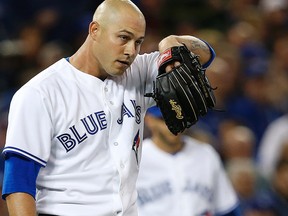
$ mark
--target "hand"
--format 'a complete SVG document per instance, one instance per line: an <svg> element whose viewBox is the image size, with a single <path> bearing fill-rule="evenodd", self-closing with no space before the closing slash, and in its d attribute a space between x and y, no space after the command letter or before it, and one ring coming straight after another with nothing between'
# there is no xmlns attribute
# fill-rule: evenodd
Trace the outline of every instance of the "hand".
<svg viewBox="0 0 288 216"><path fill-rule="evenodd" d="M166 72L170 72L171 71L176 67L180 65L180 62L178 61L174 61L176 62L173 62L167 65L165 69Z"/></svg>
<svg viewBox="0 0 288 216"><path fill-rule="evenodd" d="M205 75L205 69L203 69L199 61L198 56L193 54L185 45L170 48L160 54L158 60L158 75L156 78L155 85L153 89L153 93L147 94L145 95L149 97L153 97L161 111L166 124L169 130L175 135L184 131L185 129L190 127L197 122L200 116L206 115L209 109L214 107L216 102L214 97L213 90L208 81L208 79Z"/></svg>
<svg viewBox="0 0 288 216"><path fill-rule="evenodd" d="M184 43L190 51L194 54L198 56L199 56L199 60L202 65L205 64L210 61L211 57L213 58L211 51L209 47L205 42L198 38L193 36L185 35L180 36L174 35L170 35L161 40L158 46L159 48L159 52L162 53L166 50L174 46L183 46Z"/></svg>

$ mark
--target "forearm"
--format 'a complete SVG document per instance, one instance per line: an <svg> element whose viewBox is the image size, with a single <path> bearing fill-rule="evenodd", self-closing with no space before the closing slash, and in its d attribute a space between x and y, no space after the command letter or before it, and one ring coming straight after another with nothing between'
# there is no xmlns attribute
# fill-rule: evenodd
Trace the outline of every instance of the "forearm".
<svg viewBox="0 0 288 216"><path fill-rule="evenodd" d="M13 193L9 195L6 198L7 207L8 207L9 216L36 216L36 206L34 198L30 195L26 193Z"/></svg>
<svg viewBox="0 0 288 216"><path fill-rule="evenodd" d="M163 39L159 44L159 50L161 53L173 46L180 46L184 43L190 51L197 55L199 55L199 59L201 64L204 64L209 61L211 57L211 53L209 48L206 44L206 43L201 40L197 38L192 36L186 35L180 36L172 35Z"/></svg>

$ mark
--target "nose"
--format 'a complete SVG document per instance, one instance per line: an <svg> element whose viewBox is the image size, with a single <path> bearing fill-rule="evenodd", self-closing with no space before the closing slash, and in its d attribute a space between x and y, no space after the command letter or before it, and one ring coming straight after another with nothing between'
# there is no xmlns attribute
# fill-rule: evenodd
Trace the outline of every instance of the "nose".
<svg viewBox="0 0 288 216"><path fill-rule="evenodd" d="M131 41L132 42L130 42L126 44L124 52L126 52L123 54L130 56L135 56L137 51L135 43Z"/></svg>

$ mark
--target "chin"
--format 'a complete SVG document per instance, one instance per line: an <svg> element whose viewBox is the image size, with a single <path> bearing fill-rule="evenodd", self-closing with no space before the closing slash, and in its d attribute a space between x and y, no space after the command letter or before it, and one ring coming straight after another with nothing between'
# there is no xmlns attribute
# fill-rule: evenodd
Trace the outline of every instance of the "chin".
<svg viewBox="0 0 288 216"><path fill-rule="evenodd" d="M107 73L111 76L119 76L123 75L126 70L115 70L111 72L109 72Z"/></svg>

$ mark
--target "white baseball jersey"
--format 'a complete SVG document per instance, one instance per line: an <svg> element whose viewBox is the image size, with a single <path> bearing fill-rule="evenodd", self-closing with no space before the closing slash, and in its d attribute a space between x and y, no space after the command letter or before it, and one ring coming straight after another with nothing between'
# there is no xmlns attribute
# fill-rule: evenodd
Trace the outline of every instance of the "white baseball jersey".
<svg viewBox="0 0 288 216"><path fill-rule="evenodd" d="M9 117L9 123L6 144L4 152L14 152L25 156L44 166L40 171L37 180L37 187L36 202L38 212L66 216L86 216L137 215L136 204L137 197L136 188L136 181L138 173L138 162L140 157L143 129L143 118L148 107L154 104L153 99L144 97L145 93L152 92L152 82L158 73L156 59L159 53L155 52L150 54L138 55L131 67L121 76L115 77L110 77L103 81L95 77L80 71L73 67L66 59L62 59L36 76L22 87L12 99Z"/></svg>
<svg viewBox="0 0 288 216"><path fill-rule="evenodd" d="M151 139L146 139L143 141L142 156L137 184L138 196L138 206L139 216L157 216L161 215L170 216L193 216L221 214L227 213L236 207L238 203L237 197L233 188L227 177L218 154L209 144L203 144L189 137L183 135L183 140L185 144L184 148L179 152L174 155L165 152L161 150L153 143Z"/></svg>
<svg viewBox="0 0 288 216"><path fill-rule="evenodd" d="M288 114L286 114L276 119L268 125L262 137L262 139L260 143L257 157L257 165L262 176L266 178L268 180L270 180L274 172L275 167L278 160L280 156L282 149L283 146L288 138L288 133L287 135L288 127Z"/></svg>

